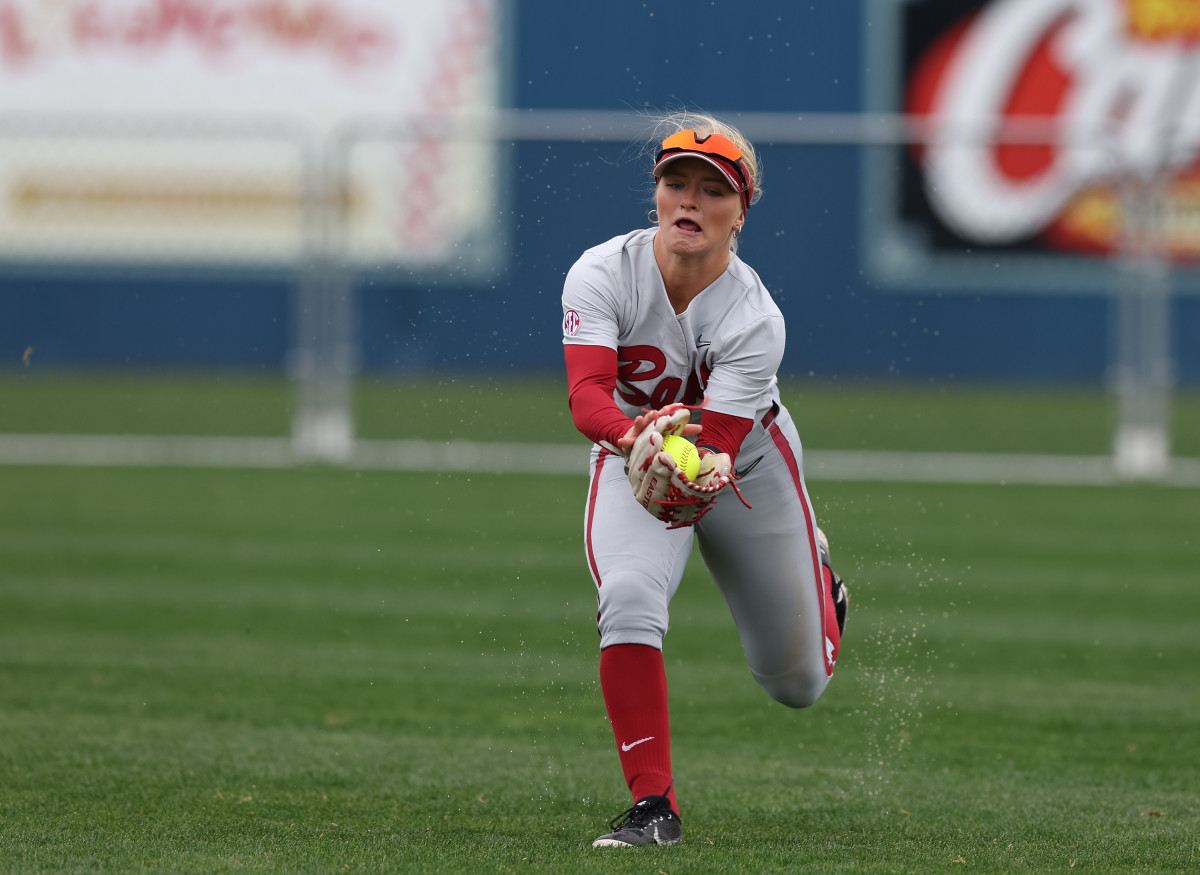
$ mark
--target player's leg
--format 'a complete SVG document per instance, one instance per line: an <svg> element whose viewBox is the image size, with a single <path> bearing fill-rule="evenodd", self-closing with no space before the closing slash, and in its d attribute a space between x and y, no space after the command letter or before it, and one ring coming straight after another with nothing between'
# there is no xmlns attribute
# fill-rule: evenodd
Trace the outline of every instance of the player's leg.
<svg viewBox="0 0 1200 875"><path fill-rule="evenodd" d="M629 822L598 840L599 844L664 843L678 839L678 811L672 782L667 685L661 647L667 628L669 603L678 587L691 550L691 529L669 531L635 502L620 457L606 452L593 452L591 481L585 513L585 547L590 571L597 586L601 687L626 781L636 803L651 802L629 810Z"/></svg>
<svg viewBox="0 0 1200 875"><path fill-rule="evenodd" d="M590 483L585 514L585 547L589 569L597 587L600 646L606 648L619 644L640 644L661 650L668 623L668 606L678 587L691 550L693 533L689 528L670 530L639 506L633 496L621 457L607 451L593 452Z"/></svg>
<svg viewBox="0 0 1200 875"><path fill-rule="evenodd" d="M723 500L698 524L701 551L733 615L751 672L762 687L776 700L792 707L804 707L816 701L827 686L840 648L840 632L831 581L824 572L817 535L817 521L803 481L800 441L784 410L764 433L756 429L754 439L739 452L737 468L746 469L758 457L762 458L738 484L754 509L747 509L739 501Z"/></svg>

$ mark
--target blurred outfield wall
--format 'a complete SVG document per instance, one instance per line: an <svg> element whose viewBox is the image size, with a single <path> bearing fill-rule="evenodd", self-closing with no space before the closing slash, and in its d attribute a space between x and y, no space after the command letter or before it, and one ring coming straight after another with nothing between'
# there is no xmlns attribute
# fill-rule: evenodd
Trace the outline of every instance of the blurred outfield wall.
<svg viewBox="0 0 1200 875"><path fill-rule="evenodd" d="M572 7L540 0L462 5L461 13L486 9L497 107L589 113L589 140L530 135L491 141L488 130L468 133L489 144L486 181L477 180L480 165L438 151L438 180L475 179L457 189L455 223L477 222L484 230L455 239L434 259L407 250L359 260L348 275L356 366L367 371L486 370L490 373L557 372L561 363L559 294L564 273L586 247L644 224L650 193L647 155L613 133L632 113L686 106L710 109L757 133L765 167L765 198L750 214L740 251L778 298L790 324L786 371L826 378L976 379L1099 382L1108 378L1115 336L1113 296L1126 265L1100 243L1047 246L1041 232L985 243L966 241L932 213L912 148L892 140L896 127L859 145L834 125L800 145L769 134L782 120L900 112L927 93L954 56L949 34L970 15L1031 5L1013 1L939 0L821 4L715 2L680 11L679 4L626 0ZM60 262L51 257L9 260L0 275L0 368L241 368L270 372L288 369L297 326L296 286L329 265L299 258L291 266L217 257L201 263ZM1171 266L1171 353L1180 383L1200 384L1200 303L1194 262ZM1019 62L1026 111L1051 117L1064 106L1063 86L1051 52L1032 73ZM1183 80L1158 121L1179 128L1200 89ZM450 194L416 187L402 174L388 178L412 200L441 210ZM1053 5L1060 16L1100 20L1108 0ZM341 142L379 148L385 118ZM405 140L403 168L428 169L419 138ZM1008 155L1016 180L1037 174L1037 155ZM297 134L298 151L330 138L328 126ZM145 0L109 1L126 13L166 8ZM121 118L123 102L118 90L95 120ZM1172 37L1148 32L1128 35L1141 48ZM19 83L25 61L12 55L9 38L8 76ZM328 240L329 227L297 229L302 240ZM327 173L295 197L323 197ZM221 12L220 0L193 0L197 14ZM435 81L423 91L425 112L439 107ZM1156 172L1189 164L1175 156L1162 156ZM371 2L342 0L349 11L371 13ZM141 108L145 118L179 118L154 106ZM8 115L5 130L18 130L23 118ZM271 11L271 3L226 5ZM1038 82L1058 82L1048 98ZM1048 42L1054 24L1037 31ZM350 153L332 149L335 163Z"/></svg>

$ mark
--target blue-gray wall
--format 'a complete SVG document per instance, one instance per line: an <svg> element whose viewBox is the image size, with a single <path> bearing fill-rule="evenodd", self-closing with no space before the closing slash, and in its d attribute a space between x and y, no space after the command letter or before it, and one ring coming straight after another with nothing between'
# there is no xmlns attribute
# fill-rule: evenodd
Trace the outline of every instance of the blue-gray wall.
<svg viewBox="0 0 1200 875"><path fill-rule="evenodd" d="M784 147L761 143L766 174L765 199L751 211L741 252L777 297L789 319L788 371L825 378L880 377L1098 382L1105 378L1110 345L1110 305L1105 293L898 292L870 282L859 254L860 152L847 147ZM861 109L864 88L863 7L860 3L716 2L689 4L634 0L579 5L525 0L510 6L510 105L521 108L625 111L690 106L732 116L737 112L851 112ZM555 371L561 365L559 296L564 272L584 248L645 223L648 169L629 146L596 144L522 143L506 153L512 195L501 211L507 225L505 268L483 281L466 283L453 277L415 279L383 269L363 278L356 290L362 366L369 370L451 369L502 372ZM280 278L131 277L107 273L96 276L27 273L0 277L0 367L16 366L30 345L40 366L241 367L274 372L285 366L290 336L288 283ZM1200 330L1200 299L1189 297L1176 301L1174 348L1182 381L1200 382L1200 356L1184 341Z"/></svg>

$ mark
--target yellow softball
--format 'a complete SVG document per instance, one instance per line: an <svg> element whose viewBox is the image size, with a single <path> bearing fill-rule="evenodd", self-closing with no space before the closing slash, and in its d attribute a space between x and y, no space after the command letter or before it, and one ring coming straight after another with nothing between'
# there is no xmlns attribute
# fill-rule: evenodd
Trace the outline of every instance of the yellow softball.
<svg viewBox="0 0 1200 875"><path fill-rule="evenodd" d="M672 456L676 463L689 479L694 480L699 472L699 457L697 447L685 438L677 435L665 435L663 441L662 450Z"/></svg>

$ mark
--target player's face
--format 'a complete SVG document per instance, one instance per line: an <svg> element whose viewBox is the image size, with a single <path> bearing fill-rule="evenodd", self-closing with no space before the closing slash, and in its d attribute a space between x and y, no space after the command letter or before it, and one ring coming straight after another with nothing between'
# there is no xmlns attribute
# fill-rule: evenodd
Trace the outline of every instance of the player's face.
<svg viewBox="0 0 1200 875"><path fill-rule="evenodd" d="M727 252L732 234L743 223L743 209L741 198L719 171L706 161L698 158L681 158L668 164L656 185L656 200L659 222L659 234L669 251L682 255L702 255Z"/></svg>

